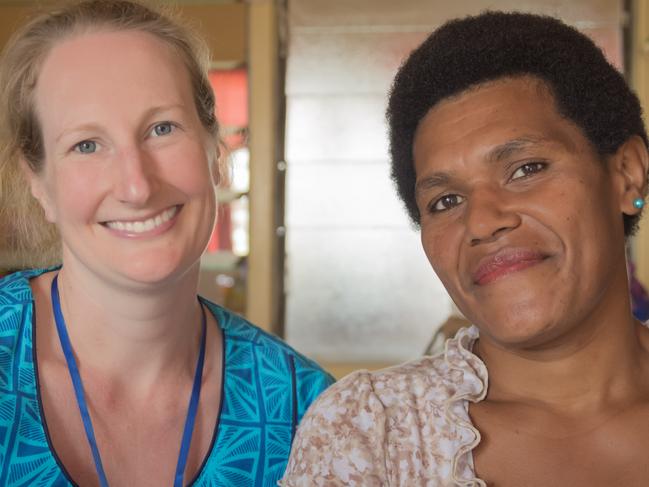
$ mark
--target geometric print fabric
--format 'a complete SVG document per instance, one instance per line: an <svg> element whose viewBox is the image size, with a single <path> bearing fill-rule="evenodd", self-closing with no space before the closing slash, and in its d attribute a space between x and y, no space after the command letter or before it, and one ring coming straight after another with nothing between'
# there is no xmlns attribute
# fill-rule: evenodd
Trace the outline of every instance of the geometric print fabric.
<svg viewBox="0 0 649 487"><path fill-rule="evenodd" d="M283 342L216 304L203 300L216 319L223 334L225 351L220 412L209 452L196 477L189 485L200 487L220 487L275 486L283 474L297 424L315 398L333 382L333 378L313 362L298 353ZM47 270L30 270L11 274L0 279L0 486L21 487L55 487L76 485L59 462L48 439L38 392L33 348L33 300L29 279Z"/></svg>

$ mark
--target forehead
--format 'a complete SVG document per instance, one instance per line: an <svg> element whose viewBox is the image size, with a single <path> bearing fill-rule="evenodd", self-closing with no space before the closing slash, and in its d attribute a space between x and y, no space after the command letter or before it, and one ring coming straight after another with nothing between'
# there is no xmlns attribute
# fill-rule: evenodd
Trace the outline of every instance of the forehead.
<svg viewBox="0 0 649 487"><path fill-rule="evenodd" d="M416 169L422 161L441 156L445 158L457 155L483 155L496 146L518 139L542 140L569 147L582 143L588 144L581 130L573 123L559 114L554 98L549 89L542 81L528 77L503 79L483 84L441 102L432 108L421 121L415 133L413 151Z"/></svg>
<svg viewBox="0 0 649 487"><path fill-rule="evenodd" d="M178 54L167 44L151 34L137 31L98 31L75 35L56 44L44 60L38 79L35 96L36 109L39 115L47 116L49 112L63 118L72 113L88 116L93 113L101 114L103 110L114 106L125 107L132 101L134 109L148 103L178 101L192 94L188 72Z"/></svg>

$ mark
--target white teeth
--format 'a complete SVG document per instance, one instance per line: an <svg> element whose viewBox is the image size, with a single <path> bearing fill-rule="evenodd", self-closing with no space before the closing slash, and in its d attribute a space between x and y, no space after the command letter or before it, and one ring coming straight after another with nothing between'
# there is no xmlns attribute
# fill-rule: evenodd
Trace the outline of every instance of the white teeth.
<svg viewBox="0 0 649 487"><path fill-rule="evenodd" d="M177 211L177 207L174 206L153 217L143 221L129 221L125 222L121 221L115 221L107 222L106 225L110 228L119 231L125 231L131 233L144 233L152 230L173 218Z"/></svg>

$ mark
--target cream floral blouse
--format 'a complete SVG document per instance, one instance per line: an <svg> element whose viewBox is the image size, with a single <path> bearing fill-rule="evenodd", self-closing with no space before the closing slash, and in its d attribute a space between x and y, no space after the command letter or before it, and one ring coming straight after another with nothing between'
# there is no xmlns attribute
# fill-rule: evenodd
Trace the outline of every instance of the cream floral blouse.
<svg viewBox="0 0 649 487"><path fill-rule="evenodd" d="M300 424L286 472L280 485L286 487L341 486L409 486L444 487L448 486L485 487L486 483L475 476L471 451L479 444L480 434L472 424L468 412L468 403L483 401L487 390L487 371L485 365L471 350L479 332L475 327L461 329L454 338L448 341L444 353L375 372L357 371L327 389L311 407Z"/></svg>

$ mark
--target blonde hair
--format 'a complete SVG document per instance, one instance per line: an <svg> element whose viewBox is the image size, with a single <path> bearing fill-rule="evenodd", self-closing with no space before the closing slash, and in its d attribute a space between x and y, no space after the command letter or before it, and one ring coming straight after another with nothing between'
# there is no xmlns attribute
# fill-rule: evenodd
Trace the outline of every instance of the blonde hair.
<svg viewBox="0 0 649 487"><path fill-rule="evenodd" d="M164 13L138 2L126 0L86 0L38 15L16 32L9 41L0 58L0 270L12 270L60 264L60 239L55 226L46 221L42 208L32 196L21 163L22 159L35 174L41 173L44 162L43 142L34 104L34 92L43 62L54 46L69 37L97 30L146 32L163 41L179 55L188 70L197 111L202 124L215 143L214 148L218 157L219 129L214 110L215 100L207 75L209 63L209 50L203 40L168 11Z"/></svg>

